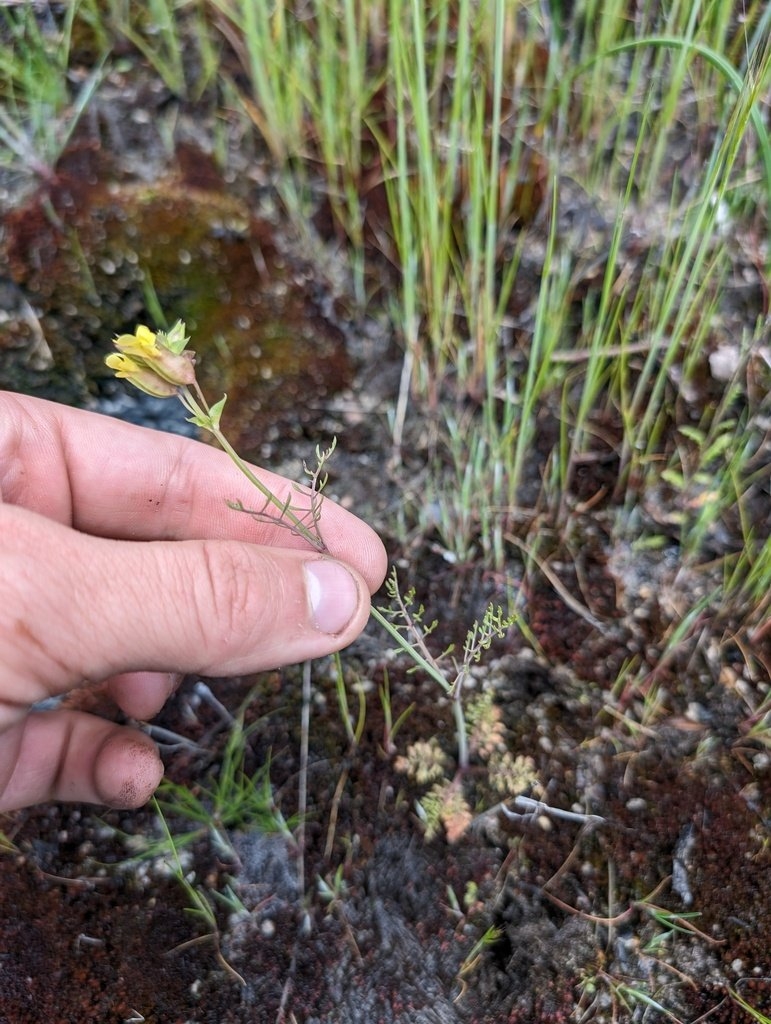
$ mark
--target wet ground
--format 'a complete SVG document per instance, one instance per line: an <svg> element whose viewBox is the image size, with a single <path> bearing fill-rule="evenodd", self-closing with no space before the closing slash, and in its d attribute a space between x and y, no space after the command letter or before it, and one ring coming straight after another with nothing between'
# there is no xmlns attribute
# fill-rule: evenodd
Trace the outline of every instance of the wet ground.
<svg viewBox="0 0 771 1024"><path fill-rule="evenodd" d="M220 821L186 845L191 820L167 810L181 861L159 851L164 835L153 808L131 814L64 806L38 807L2 821L12 849L0 857L0 1023L67 1022L414 1024L616 1021L749 1022L771 1014L771 757L767 733L771 631L765 623L722 622L701 598L719 579L683 574L676 542L646 555L617 535L612 505L592 498L613 491L613 458L588 463L574 481L574 500L588 505L567 544L555 539L549 573L527 572L514 541L500 574L447 560L434 534L396 527L401 496L420 491L422 411L407 426L412 452L394 467L388 418L398 383L400 354L380 321L357 319L336 276L333 250L297 237L278 213L270 185L256 171L237 187L186 140L169 159L131 170L87 131L64 156L50 182L7 205L3 218L4 320L0 326L0 384L172 429L185 429L169 408L129 399L101 367L111 336L149 317L154 303L186 319L201 352L209 394L230 393L228 432L244 453L296 477L319 439L339 438L328 491L379 527L404 580L438 619L435 650L460 640L490 602L506 604L513 582L525 593L528 636L512 627L474 670L465 698L470 716L468 767L460 773L452 707L432 682L412 673L374 625L342 659L343 711L336 663L328 659L312 666L305 830L298 830L302 703L301 670L292 667L254 679L188 680L154 724L171 780L211 803L239 708L247 731L242 768L248 778L268 763L275 832L249 819Z"/></svg>

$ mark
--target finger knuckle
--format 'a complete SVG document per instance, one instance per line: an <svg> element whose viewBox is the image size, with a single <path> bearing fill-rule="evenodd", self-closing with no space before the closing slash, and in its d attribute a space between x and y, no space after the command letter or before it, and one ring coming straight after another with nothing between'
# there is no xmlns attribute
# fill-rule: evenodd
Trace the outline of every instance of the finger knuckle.
<svg viewBox="0 0 771 1024"><path fill-rule="evenodd" d="M198 614L210 622L216 622L218 635L230 643L238 636L252 632L255 620L265 614L265 609L273 607L277 598L276 594L266 594L266 590L276 589L272 586L271 574L260 572L259 564L245 546L232 543L203 542L201 565L196 591Z"/></svg>

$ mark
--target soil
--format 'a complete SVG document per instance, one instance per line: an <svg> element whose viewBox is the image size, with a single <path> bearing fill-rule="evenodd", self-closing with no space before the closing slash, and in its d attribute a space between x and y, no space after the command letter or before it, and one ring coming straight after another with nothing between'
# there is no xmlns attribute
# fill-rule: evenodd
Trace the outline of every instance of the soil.
<svg viewBox="0 0 771 1024"><path fill-rule="evenodd" d="M293 666L254 678L187 680L150 728L162 747L168 779L210 802L238 713L248 731L242 770L250 777L268 764L272 802L289 827L269 831L263 820L221 824L184 843L195 823L167 810L182 866L158 847L164 836L155 808L129 813L82 806L44 806L13 814L1 824L13 848L0 858L0 1024L83 1022L370 1024L498 1024L669 1020L743 1024L771 1013L771 761L767 727L771 633L766 622L720 621L708 602L687 616L717 579L684 570L674 534L660 551L637 551L618 531L612 498L619 464L610 441L575 471L570 535L543 522L551 547L547 573L526 567L514 538L502 572L452 561L424 519L395 527L405 495L420 494L431 417L413 407L401 462L393 460L389 421L402 363L385 321L356 314L330 240L313 233L300 239L281 214L264 157L236 145L225 178L205 155L197 112L139 80L106 82L98 111L38 188L7 180L2 225L5 319L0 326L0 384L169 429L188 429L167 406L126 396L101 368L110 337L146 318L147 284L212 347L202 353L208 393L228 390L234 416L223 426L244 454L297 477L319 438L338 437L328 492L379 528L402 578L438 622L431 649L459 643L490 602L506 606L514 580L527 598L525 631L512 626L472 671L463 700L476 709L468 767L460 772L452 704L371 626L341 660L348 711L340 708L334 659L312 665L307 811L302 829L296 823L302 740L302 673ZM170 158L148 112L177 103L177 143ZM734 302L734 315L760 301L756 279ZM74 693L68 699L116 715L99 694ZM667 496L645 495L644 515L664 516ZM194 913L193 888L208 902L209 917ZM544 453L535 450L531 477L537 481ZM556 422L544 414L543 447ZM768 522L771 509L759 499L757 514Z"/></svg>

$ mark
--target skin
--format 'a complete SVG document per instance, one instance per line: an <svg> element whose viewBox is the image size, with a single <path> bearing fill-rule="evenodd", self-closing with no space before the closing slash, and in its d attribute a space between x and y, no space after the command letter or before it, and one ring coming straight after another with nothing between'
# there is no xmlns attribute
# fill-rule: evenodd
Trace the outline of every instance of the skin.
<svg viewBox="0 0 771 1024"><path fill-rule="evenodd" d="M286 529L231 510L225 502L241 500L247 508L261 507L256 493L224 454L207 445L31 398L0 392L0 812L49 800L84 801L128 808L145 803L164 773L154 744L143 732L74 709L29 710L39 700L103 681L126 715L143 721L158 712L183 673L222 676L254 672L319 656L345 647L361 632L369 616L370 598L386 575L386 555L380 539L365 523L325 498L320 527L330 555L324 557ZM278 496L300 497L289 480L256 470Z"/></svg>

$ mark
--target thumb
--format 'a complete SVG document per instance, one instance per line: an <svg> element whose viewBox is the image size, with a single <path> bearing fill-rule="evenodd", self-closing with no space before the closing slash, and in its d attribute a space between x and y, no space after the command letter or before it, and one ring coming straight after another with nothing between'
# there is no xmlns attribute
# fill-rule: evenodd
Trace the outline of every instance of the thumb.
<svg viewBox="0 0 771 1024"><path fill-rule="evenodd" d="M212 540L130 542L86 536L25 510L0 505L0 684L0 727L17 718L30 703L80 684L125 672L144 670L220 675L252 672L323 655L348 645L363 629L369 614L369 589L357 573L341 563L313 552L261 547L238 541Z"/></svg>

